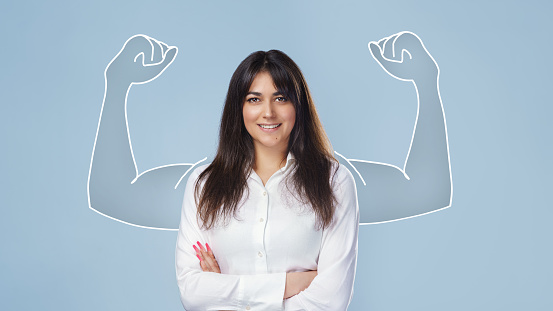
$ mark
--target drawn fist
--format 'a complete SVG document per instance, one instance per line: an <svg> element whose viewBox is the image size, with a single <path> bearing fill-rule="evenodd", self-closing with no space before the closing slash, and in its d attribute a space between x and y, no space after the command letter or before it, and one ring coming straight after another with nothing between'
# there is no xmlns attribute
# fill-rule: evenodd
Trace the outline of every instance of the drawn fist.
<svg viewBox="0 0 553 311"><path fill-rule="evenodd" d="M426 49L418 36L412 32L404 31L382 39L377 42L371 41L368 46L374 59L380 64L383 69L395 78L406 81L417 81L423 79L437 78L439 71L438 65Z"/></svg>
<svg viewBox="0 0 553 311"><path fill-rule="evenodd" d="M115 81L127 84L141 84L146 83L158 77L173 61L178 51L177 47L171 46L145 35L135 35L127 40L121 50L110 63L107 68L105 74L108 81Z"/></svg>

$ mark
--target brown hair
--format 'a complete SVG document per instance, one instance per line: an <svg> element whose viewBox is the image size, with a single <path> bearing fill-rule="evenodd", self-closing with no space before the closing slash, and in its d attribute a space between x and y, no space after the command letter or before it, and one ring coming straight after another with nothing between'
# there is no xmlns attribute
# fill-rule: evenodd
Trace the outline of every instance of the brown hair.
<svg viewBox="0 0 553 311"><path fill-rule="evenodd" d="M228 219L235 216L240 201L247 186L247 179L254 162L254 147L252 138L245 127L242 112L244 100L257 73L265 71L270 74L278 91L294 104L296 120L289 139L288 150L294 156L296 164L289 180L300 200L311 205L317 217L318 228L326 228L332 221L336 203L331 184L331 178L337 170L337 161L333 156L331 146L317 113L305 79L299 68L292 59L282 52L277 50L254 52L241 62L231 78L220 125L219 142L217 153L212 163L200 174L195 186L195 195L198 208L198 216L204 229L211 229L219 219ZM199 185L205 180L203 188Z"/></svg>

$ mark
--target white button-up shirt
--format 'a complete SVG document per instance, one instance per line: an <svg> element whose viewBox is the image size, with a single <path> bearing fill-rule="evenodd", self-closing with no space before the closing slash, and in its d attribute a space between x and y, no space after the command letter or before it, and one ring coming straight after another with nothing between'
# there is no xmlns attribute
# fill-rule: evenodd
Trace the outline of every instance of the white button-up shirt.
<svg viewBox="0 0 553 311"><path fill-rule="evenodd" d="M208 165L197 167L189 177L185 192L176 250L176 272L182 302L186 310L346 310L352 297L357 255L359 214L354 178L344 166L340 165L331 183L338 202L332 224L324 230L316 230L316 217L309 205L302 204L286 185L286 176L293 168L294 160L290 153L286 165L271 176L265 186L253 169L247 181L247 189L235 218L231 218L226 226L221 225L209 230L201 230L196 217L197 209L194 199L194 185L199 175ZM316 270L318 274L307 289L290 298L283 300L287 272L294 272ZM193 246L197 241L209 244L219 265L221 273L203 272Z"/></svg>

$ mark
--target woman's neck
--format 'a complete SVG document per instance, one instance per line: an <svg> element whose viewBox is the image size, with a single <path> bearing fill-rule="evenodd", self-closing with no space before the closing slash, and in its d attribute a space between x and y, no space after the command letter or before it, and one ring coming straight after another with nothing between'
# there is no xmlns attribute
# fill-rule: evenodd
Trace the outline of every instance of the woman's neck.
<svg viewBox="0 0 553 311"><path fill-rule="evenodd" d="M276 171L285 166L286 162L287 154L286 150L280 150L276 151L272 149L262 148L255 148L255 159L253 169L261 179L264 185L265 185L268 180Z"/></svg>

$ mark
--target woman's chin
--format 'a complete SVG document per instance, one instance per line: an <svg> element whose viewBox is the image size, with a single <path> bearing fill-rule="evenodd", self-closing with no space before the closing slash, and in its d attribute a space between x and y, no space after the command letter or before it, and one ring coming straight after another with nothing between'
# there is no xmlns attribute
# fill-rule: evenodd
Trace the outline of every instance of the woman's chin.
<svg viewBox="0 0 553 311"><path fill-rule="evenodd" d="M270 139L266 139L259 141L255 144L255 149L260 148L268 151L281 152L285 152L287 149L287 142L284 142L282 139L278 138L274 138Z"/></svg>

